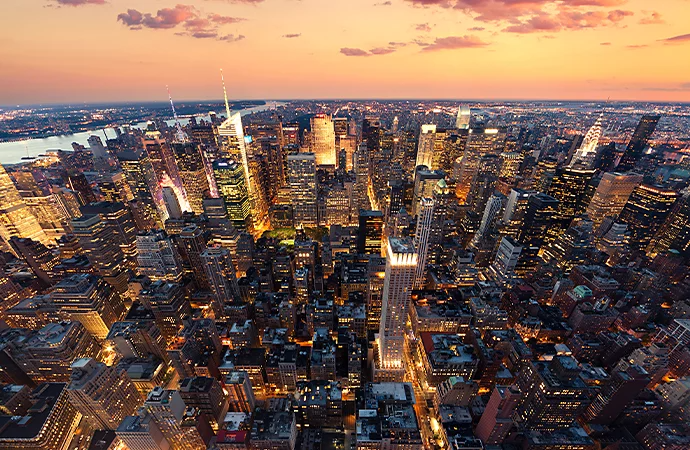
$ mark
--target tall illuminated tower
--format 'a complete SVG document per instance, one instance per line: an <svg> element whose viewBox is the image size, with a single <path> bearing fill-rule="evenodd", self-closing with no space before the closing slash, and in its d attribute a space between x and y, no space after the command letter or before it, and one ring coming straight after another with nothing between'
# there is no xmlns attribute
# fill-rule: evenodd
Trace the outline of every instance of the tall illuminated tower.
<svg viewBox="0 0 690 450"><path fill-rule="evenodd" d="M458 176L456 188L456 195L461 203L466 203L469 192L475 177L479 170L479 161L482 156L488 154L500 154L503 150L505 146L506 133L505 130L491 128L470 129Z"/></svg>
<svg viewBox="0 0 690 450"><path fill-rule="evenodd" d="M316 114L310 118L311 132L311 151L315 154L317 166L336 166L335 132L333 121L331 116L327 114Z"/></svg>
<svg viewBox="0 0 690 450"><path fill-rule="evenodd" d="M414 286L416 288L420 288L424 286L426 278L426 266L430 240L430 236L434 214L435 203L434 199L425 197L421 199L420 205L418 208L418 212L415 236L414 237L414 246L417 252L417 263Z"/></svg>
<svg viewBox="0 0 690 450"><path fill-rule="evenodd" d="M424 165L430 170L432 169L432 165L434 149L434 145L436 129L436 125L432 124L422 124L418 144L418 148L416 162L416 166Z"/></svg>
<svg viewBox="0 0 690 450"><path fill-rule="evenodd" d="M471 108L467 105L464 104L459 107L456 119L456 128L466 130L470 128L471 114Z"/></svg>
<svg viewBox="0 0 690 450"><path fill-rule="evenodd" d="M203 213L203 203L204 193L209 190L209 185L202 153L200 146L196 144L188 143L174 143L173 147L181 181L187 195L187 199L194 213L199 214Z"/></svg>
<svg viewBox="0 0 690 450"><path fill-rule="evenodd" d="M242 165L234 161L228 161L218 160L213 163L213 168L214 176L219 193L224 201L228 217L235 228L243 231L251 229L251 209L250 198Z"/></svg>
<svg viewBox="0 0 690 450"><path fill-rule="evenodd" d="M676 191L662 187L643 184L634 189L619 217L620 221L628 225L628 229L631 233L630 240L630 248L642 250L648 246L657 230L661 227L673 208L679 196Z"/></svg>
<svg viewBox="0 0 690 450"><path fill-rule="evenodd" d="M622 210L628 200L634 189L642 183L643 179L642 175L632 173L624 174L613 172L607 172L603 176L587 208L587 214L593 222L595 230L601 224L606 217L617 217Z"/></svg>
<svg viewBox="0 0 690 450"><path fill-rule="evenodd" d="M234 298L239 298L240 294L237 282L235 268L229 250L218 247L209 247L201 253L200 257L203 262L209 284L217 302L221 305L232 302Z"/></svg>
<svg viewBox="0 0 690 450"><path fill-rule="evenodd" d="M405 370L403 365L404 355L404 340L405 328L410 300L416 272L418 259L413 243L409 238L389 238L387 246L386 265L382 298L382 309L379 333L379 369L383 372L391 373L393 378L401 378L401 372Z"/></svg>
<svg viewBox="0 0 690 450"><path fill-rule="evenodd" d="M9 241L11 237L28 238L39 241L45 245L50 245L56 243L50 240L41 227L35 216L31 213L30 209L23 200L10 177L1 164L0 166L0 208L0 237L9 247Z"/></svg>
<svg viewBox="0 0 690 450"><path fill-rule="evenodd" d="M581 145L574 155L570 162L570 166L574 166L580 164L588 168L592 165L596 156L597 152L598 143L602 133L602 126L603 114L598 117L598 118L593 126L588 131Z"/></svg>
<svg viewBox="0 0 690 450"><path fill-rule="evenodd" d="M318 225L317 208L316 156L312 153L297 153L287 157L288 164L290 192L293 206L293 218L296 225L314 226Z"/></svg>
<svg viewBox="0 0 690 450"><path fill-rule="evenodd" d="M635 130L617 167L618 171L622 172L633 169L643 152L648 143L649 139L654 132L660 119L660 115L643 115Z"/></svg>

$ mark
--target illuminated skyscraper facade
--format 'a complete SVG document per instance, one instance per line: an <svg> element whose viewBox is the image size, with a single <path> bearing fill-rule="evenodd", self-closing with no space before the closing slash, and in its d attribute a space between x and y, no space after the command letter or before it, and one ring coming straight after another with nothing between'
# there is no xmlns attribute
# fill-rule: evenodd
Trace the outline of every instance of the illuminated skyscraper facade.
<svg viewBox="0 0 690 450"><path fill-rule="evenodd" d="M245 231L251 229L251 208L249 194L245 180L244 171L240 163L232 161L224 161L220 160L213 163L213 170L219 194L224 200L228 217L235 228Z"/></svg>
<svg viewBox="0 0 690 450"><path fill-rule="evenodd" d="M644 250L650 243L653 236L666 220L679 196L676 191L662 187L643 184L634 189L628 201L621 212L619 220L627 225L630 233L630 240L629 244L633 249Z"/></svg>
<svg viewBox="0 0 690 450"><path fill-rule="evenodd" d="M203 203L204 193L209 190L208 178L206 172L201 148L197 145L189 143L174 143L173 147L182 185L186 193L187 199L194 213L199 214L203 213Z"/></svg>
<svg viewBox="0 0 690 450"><path fill-rule="evenodd" d="M289 182L293 211L293 216L295 225L313 226L318 226L317 199L316 156L312 153L299 153L297 154L289 155L287 159L288 163Z"/></svg>
<svg viewBox="0 0 690 450"><path fill-rule="evenodd" d="M335 134L333 121L331 116L327 114L316 114L310 118L311 132L311 151L315 156L317 166L336 166L337 162L335 144Z"/></svg>
<svg viewBox="0 0 690 450"><path fill-rule="evenodd" d="M55 243L44 232L39 223L20 195L12 180L2 165L0 165L0 198L3 200L0 203L0 237L9 247L9 241L11 237L27 238L39 241L45 245L50 245Z"/></svg>
<svg viewBox="0 0 690 450"><path fill-rule="evenodd" d="M434 217L434 211L435 203L434 198L421 198L420 205L418 209L417 224L414 239L414 247L417 253L417 265L415 275L414 287L419 288L423 287L426 280L426 267L430 241L430 236L432 229L432 224Z"/></svg>
<svg viewBox="0 0 690 450"><path fill-rule="evenodd" d="M594 224L595 230L599 226L606 217L617 217L620 213L628 200L634 189L642 183L643 177L640 175L631 173L627 174L623 174L615 172L607 172L602 177L592 198L586 210L587 214Z"/></svg>
<svg viewBox="0 0 690 450"><path fill-rule="evenodd" d="M628 171L635 167L648 143L649 139L656 129L657 124L660 119L660 115L644 115L640 120L616 169L620 172Z"/></svg>

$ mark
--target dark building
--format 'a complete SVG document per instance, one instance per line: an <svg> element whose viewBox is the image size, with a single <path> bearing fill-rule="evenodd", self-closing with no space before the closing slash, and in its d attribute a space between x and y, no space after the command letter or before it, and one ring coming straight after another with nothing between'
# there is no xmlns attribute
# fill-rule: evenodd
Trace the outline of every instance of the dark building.
<svg viewBox="0 0 690 450"><path fill-rule="evenodd" d="M383 213L380 211L366 210L361 210L359 214L359 227L357 237L357 252L361 254L380 254L381 250L382 235L383 229Z"/></svg>
<svg viewBox="0 0 690 450"><path fill-rule="evenodd" d="M649 139L655 130L660 117L659 115L643 115L635 130L617 167L617 171L621 172L633 169L638 161L644 149L647 145Z"/></svg>

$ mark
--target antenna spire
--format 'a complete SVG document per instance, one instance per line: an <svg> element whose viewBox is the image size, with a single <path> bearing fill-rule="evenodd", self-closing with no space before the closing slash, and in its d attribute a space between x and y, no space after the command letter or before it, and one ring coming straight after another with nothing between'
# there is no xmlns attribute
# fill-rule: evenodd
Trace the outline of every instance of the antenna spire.
<svg viewBox="0 0 690 450"><path fill-rule="evenodd" d="M226 112L226 119L230 119L230 109L226 90L225 81L224 83L223 69L221 68L220 70L223 89L224 97Z"/></svg>
<svg viewBox="0 0 690 450"><path fill-rule="evenodd" d="M173 100L170 93L169 86L165 85L167 90L173 114L176 125L176 137L179 142L187 142L187 136L183 130L175 109L174 105Z"/></svg>

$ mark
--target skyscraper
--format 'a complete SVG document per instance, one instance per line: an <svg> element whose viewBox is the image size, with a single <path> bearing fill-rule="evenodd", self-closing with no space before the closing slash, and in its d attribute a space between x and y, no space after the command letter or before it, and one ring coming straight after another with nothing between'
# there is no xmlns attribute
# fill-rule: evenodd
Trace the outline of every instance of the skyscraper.
<svg viewBox="0 0 690 450"><path fill-rule="evenodd" d="M72 376L67 391L71 403L88 421L102 429L115 430L126 416L133 414L143 402L135 386L127 373L113 366L107 366L91 358L80 358L72 363Z"/></svg>
<svg viewBox="0 0 690 450"><path fill-rule="evenodd" d="M426 279L426 267L430 241L430 236L434 214L435 201L431 198L424 197L421 201L418 209L417 222L414 240L414 247L417 253L417 265L415 275L414 288L420 288L424 286Z"/></svg>
<svg viewBox="0 0 690 450"><path fill-rule="evenodd" d="M163 435L171 445L171 450L197 450L202 448L206 448L206 444L194 427L187 427L183 425L187 410L186 406L178 391L172 390L165 390L160 387L156 387L149 394L144 405L145 410L149 412L161 431Z"/></svg>
<svg viewBox="0 0 690 450"><path fill-rule="evenodd" d="M229 250L218 247L210 247L200 254L201 256L209 283L221 313L223 312L222 305L229 303L240 296L239 289L237 283L235 268Z"/></svg>
<svg viewBox="0 0 690 450"><path fill-rule="evenodd" d="M435 141L436 125L432 124L423 124L420 131L416 162L415 166L425 165L431 171L435 147L434 143Z"/></svg>
<svg viewBox="0 0 690 450"><path fill-rule="evenodd" d="M523 245L522 254L519 263L520 274L534 268L537 263L536 259L546 239L547 234L551 226L558 209L559 204L558 200L548 195L541 193L537 193L529 196L518 237L518 242Z"/></svg>
<svg viewBox="0 0 690 450"><path fill-rule="evenodd" d="M627 225L630 232L629 244L633 249L644 250L650 243L653 236L662 225L670 213L679 195L676 191L657 186L643 184L635 188L620 214L619 220Z"/></svg>
<svg viewBox="0 0 690 450"><path fill-rule="evenodd" d="M180 281L182 276L182 270L180 258L176 248L172 241L163 230L152 230L139 233L136 238L136 242L138 253L137 258L139 273L150 278L152 280Z"/></svg>
<svg viewBox="0 0 690 450"><path fill-rule="evenodd" d="M362 143L358 147L355 153L354 160L355 182L353 191L353 195L351 216L358 213L360 209L369 210L371 206L368 195L369 173L369 169L368 148L366 144Z"/></svg>
<svg viewBox="0 0 690 450"><path fill-rule="evenodd" d="M505 146L506 133L505 130L493 128L477 128L470 129L458 176L457 183L456 194L460 202L465 204L473 181L478 172L480 157L487 154L500 154L503 150Z"/></svg>
<svg viewBox="0 0 690 450"><path fill-rule="evenodd" d="M380 254L382 249L383 221L383 214L381 211L367 210L360 210L359 215L359 225L357 237L357 252L361 254Z"/></svg>
<svg viewBox="0 0 690 450"><path fill-rule="evenodd" d="M235 228L245 231L251 229L251 207L249 193L245 180L246 180L242 166L236 162L232 161L227 161L219 160L213 163L213 168L214 176L219 193L224 201L228 217Z"/></svg>
<svg viewBox="0 0 690 450"><path fill-rule="evenodd" d="M198 145L190 143L174 143L173 147L182 185L186 193L188 201L194 213L199 214L203 213L203 204L204 193L209 190L208 178L206 172L201 147Z"/></svg>
<svg viewBox="0 0 690 450"><path fill-rule="evenodd" d="M466 130L470 128L471 116L471 110L469 105L463 104L459 107L456 119L455 128L460 129Z"/></svg>
<svg viewBox="0 0 690 450"><path fill-rule="evenodd" d="M501 239L499 247L494 260L489 269L489 273L499 282L504 283L508 281L513 277L516 266L522 251L522 246L517 243L511 236L506 236Z"/></svg>
<svg viewBox="0 0 690 450"><path fill-rule="evenodd" d="M157 325L164 339L167 343L171 342L181 329L184 327L185 321L191 317L192 311L189 303L185 298L184 292L180 284L167 282L163 280L159 280L154 282L148 287L140 293L142 303L149 307L153 313Z"/></svg>
<svg viewBox="0 0 690 450"><path fill-rule="evenodd" d="M3 199L0 203L0 237L9 247L9 241L11 237L27 238L39 241L45 245L55 244L44 232L35 216L32 213L20 195L15 185L3 166L0 164L0 199Z"/></svg>
<svg viewBox="0 0 690 450"><path fill-rule="evenodd" d="M660 115L643 115L634 132L617 167L617 171L624 172L634 168L648 143L649 139L654 132L660 119Z"/></svg>
<svg viewBox="0 0 690 450"><path fill-rule="evenodd" d="M587 208L587 214L594 224L594 230L598 227L606 217L617 217L620 213L625 205L634 189L642 183L643 177L635 173L623 174L616 172L607 172L603 176Z"/></svg>
<svg viewBox="0 0 690 450"><path fill-rule="evenodd" d="M581 165L585 168L590 168L593 164L596 157L598 144L602 131L602 127L603 113L597 119L594 125L589 129L580 146L573 156L569 165L572 166Z"/></svg>
<svg viewBox="0 0 690 450"><path fill-rule="evenodd" d="M331 166L335 167L336 163L335 134L333 121L331 115L327 114L316 114L310 118L311 132L311 145L310 150L315 156L316 166Z"/></svg>
<svg viewBox="0 0 690 450"><path fill-rule="evenodd" d="M596 169L583 169L572 167L566 167L557 170L553 179L547 192L550 196L558 200L558 210L554 217L555 225L558 225L558 230L565 231L574 217L584 212L583 198L585 195L587 186L596 172Z"/></svg>
<svg viewBox="0 0 690 450"><path fill-rule="evenodd" d="M389 376L394 379L401 380L404 373L404 334L412 288L415 280L418 258L412 241L408 239L389 238L387 243L386 264L382 299L382 309L379 333L379 376Z"/></svg>
<svg viewBox="0 0 690 450"><path fill-rule="evenodd" d="M314 226L318 226L317 204L316 156L312 153L297 153L287 157L288 165L290 191L293 208L294 223L297 225Z"/></svg>

